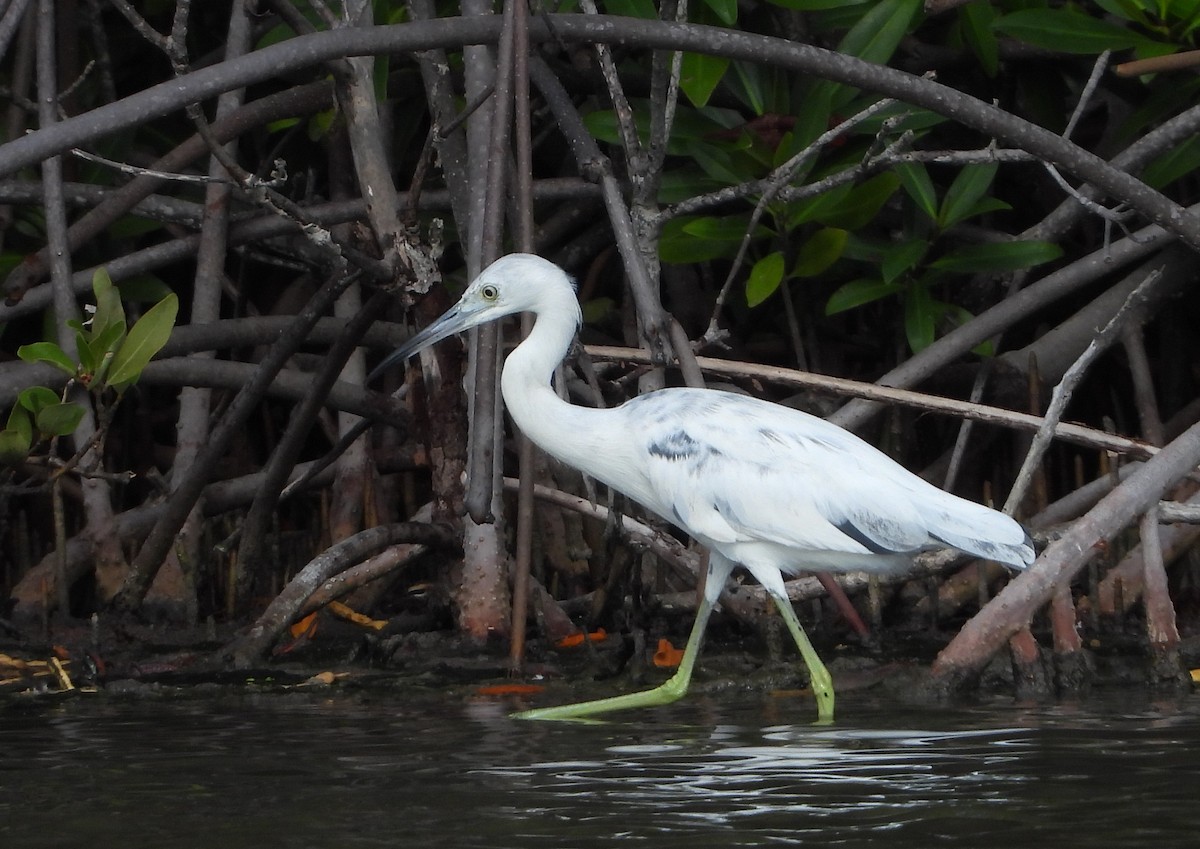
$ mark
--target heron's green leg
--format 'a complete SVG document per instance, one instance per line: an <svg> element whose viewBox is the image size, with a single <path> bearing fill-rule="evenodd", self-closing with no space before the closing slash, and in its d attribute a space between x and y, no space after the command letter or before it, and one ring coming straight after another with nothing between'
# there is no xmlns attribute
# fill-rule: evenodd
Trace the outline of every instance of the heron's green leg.
<svg viewBox="0 0 1200 849"><path fill-rule="evenodd" d="M705 597L701 602L678 669L672 677L656 688L617 696L561 706L536 709L515 713L514 718L545 720L579 719L606 712L667 704L679 699L687 692L695 661L703 642L706 624L714 604Z"/></svg>
<svg viewBox="0 0 1200 849"><path fill-rule="evenodd" d="M819 722L831 722L833 718L835 698L832 678L826 667L817 654L796 616L790 601L786 595L781 596L771 593L803 658L809 671L811 687L817 704Z"/></svg>

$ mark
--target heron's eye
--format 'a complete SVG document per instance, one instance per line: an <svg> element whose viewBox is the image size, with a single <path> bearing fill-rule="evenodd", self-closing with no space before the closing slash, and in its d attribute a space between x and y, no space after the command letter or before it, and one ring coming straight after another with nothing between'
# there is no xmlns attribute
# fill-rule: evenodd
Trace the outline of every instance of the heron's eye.
<svg viewBox="0 0 1200 849"><path fill-rule="evenodd" d="M497 287L493 285L485 285L480 291L481 296L486 300L491 301L495 301L498 297L499 293Z"/></svg>

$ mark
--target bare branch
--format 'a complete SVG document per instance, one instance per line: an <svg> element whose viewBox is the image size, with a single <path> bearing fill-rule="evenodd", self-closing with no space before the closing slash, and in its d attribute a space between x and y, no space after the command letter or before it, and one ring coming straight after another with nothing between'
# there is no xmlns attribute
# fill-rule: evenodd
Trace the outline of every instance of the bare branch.
<svg viewBox="0 0 1200 849"><path fill-rule="evenodd" d="M1149 273L1095 337L1084 352L1067 371L1055 388L1044 421L1035 436L1002 511L1010 515L1014 515L1050 442L1052 430L1060 419L1075 389L1094 361L1110 346L1117 341L1141 303L1147 299L1149 292L1162 276L1161 270L1157 269Z"/></svg>
<svg viewBox="0 0 1200 849"><path fill-rule="evenodd" d="M1046 421L1041 417L985 405L880 385L772 366L705 357L696 357L699 367L705 371L731 377L740 376L837 395L855 396L878 403L899 404L993 424L1035 432ZM1158 449L1147 443L1075 424L1056 423L1053 430L1054 435L1066 441L1138 457L1152 456ZM638 349L603 346L586 346L587 353L595 359L635 363L650 363L646 353Z"/></svg>

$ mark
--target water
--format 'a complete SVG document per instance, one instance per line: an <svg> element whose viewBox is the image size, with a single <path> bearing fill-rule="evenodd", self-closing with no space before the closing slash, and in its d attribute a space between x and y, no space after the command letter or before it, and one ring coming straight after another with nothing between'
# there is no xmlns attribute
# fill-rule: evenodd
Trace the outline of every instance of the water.
<svg viewBox="0 0 1200 849"><path fill-rule="evenodd" d="M160 701L83 697L52 704L32 700L0 707L0 847L32 847L261 849L382 846L588 849L607 846L690 847L801 845L828 847L998 847L1195 845L1200 782L1200 697L1090 702L1081 705L925 707L843 698L835 726L806 725L811 704L757 696L693 698L667 709L629 714L603 725L516 722L502 703L449 696L298 692Z"/></svg>

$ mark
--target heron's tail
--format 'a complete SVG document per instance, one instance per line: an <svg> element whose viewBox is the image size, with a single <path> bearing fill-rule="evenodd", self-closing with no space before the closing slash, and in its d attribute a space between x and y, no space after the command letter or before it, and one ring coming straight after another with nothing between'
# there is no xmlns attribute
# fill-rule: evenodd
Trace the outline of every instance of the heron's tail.
<svg viewBox="0 0 1200 849"><path fill-rule="evenodd" d="M1022 526L1012 518L998 511L938 490L943 497L930 504L922 506L930 535L933 540L974 555L999 562L1022 570L1032 564L1035 554L1031 538Z"/></svg>

